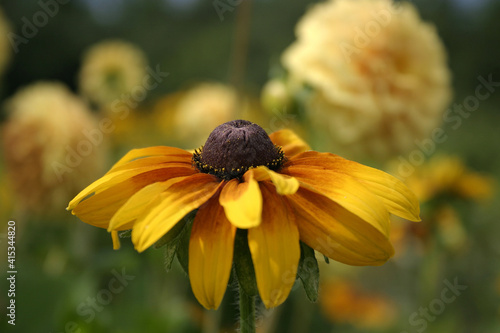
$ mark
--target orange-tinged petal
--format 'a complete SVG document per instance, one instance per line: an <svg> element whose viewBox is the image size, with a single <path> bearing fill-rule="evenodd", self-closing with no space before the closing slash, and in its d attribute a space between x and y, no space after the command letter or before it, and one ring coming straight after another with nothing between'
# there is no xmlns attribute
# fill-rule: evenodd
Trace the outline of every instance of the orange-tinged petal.
<svg viewBox="0 0 500 333"><path fill-rule="evenodd" d="M306 143L292 131L288 129L284 129L271 133L269 136L272 142L277 145L281 146L285 154L285 156L290 157L297 154L310 150L310 146Z"/></svg>
<svg viewBox="0 0 500 333"><path fill-rule="evenodd" d="M135 223L132 232L132 240L137 251L142 252L158 240L165 234L187 214L197 208L204 203L215 194L220 184L213 175L198 173L173 184L160 195L161 201L156 207L152 208L150 212L139 219Z"/></svg>
<svg viewBox="0 0 500 333"><path fill-rule="evenodd" d="M162 166L166 168L170 167L181 166L188 167L192 167L191 155L169 155L165 156L160 156L146 157L134 160L118 166L113 168L105 174L111 174L118 171L128 170L133 169L155 165Z"/></svg>
<svg viewBox="0 0 500 333"><path fill-rule="evenodd" d="M233 179L226 183L221 193L219 201L224 208L225 213L229 221L238 228L245 229L251 228L257 226L261 223L262 201L262 197L258 183L253 177L253 173L247 171L248 176L241 182L237 179Z"/></svg>
<svg viewBox="0 0 500 333"><path fill-rule="evenodd" d="M102 182L96 187L86 189L73 199L68 208L72 209L72 214L77 216L86 223L103 228L108 228L111 219L121 206L126 203L129 198L146 185L160 181L164 181L170 178L183 177L197 173L194 169L183 167L178 168L174 167L167 169L158 169L142 173L125 179L121 178L108 178L108 182ZM130 229L131 225L127 224L121 226L118 230ZM96 190L96 193L82 201L81 200L90 194L92 190ZM125 172L121 170L119 173ZM103 177L109 177L109 175Z"/></svg>
<svg viewBox="0 0 500 333"><path fill-rule="evenodd" d="M336 155L328 153L320 153L312 151L295 156L288 165L293 169L296 166L303 166L312 172L321 172L326 169L346 174L354 177L369 190L380 198L391 214L393 214L412 221L420 221L420 208L418 200L415 194L401 181L387 173L377 169L369 167L353 161L348 160Z"/></svg>
<svg viewBox="0 0 500 333"><path fill-rule="evenodd" d="M215 195L199 208L192 226L189 248L189 278L193 292L199 303L208 309L217 309L221 302L226 291L232 266L234 242L236 227L232 225L226 217L223 208L218 204L219 196Z"/></svg>
<svg viewBox="0 0 500 333"><path fill-rule="evenodd" d="M71 210L85 198L92 193L98 194L105 190L132 178L140 178L142 179L150 177L151 179L150 183L160 180L167 180L171 178L193 174L199 172L191 167L189 167L184 164L172 163L166 167L162 164L148 166L125 170L122 170L107 174L97 180L88 186L83 190L71 201L66 209Z"/></svg>
<svg viewBox="0 0 500 333"><path fill-rule="evenodd" d="M378 197L368 190L354 178L348 175L328 170L316 170L303 166L297 166L284 168L282 172L297 178L301 185L322 195L337 203L381 231L384 235L388 236L390 227L389 212L383 203Z"/></svg>
<svg viewBox="0 0 500 333"><path fill-rule="evenodd" d="M382 265L394 254L394 250L387 237L379 230L356 215L350 212L338 204L319 194L301 187L297 193L287 198L295 210L301 240L316 250L337 261L351 265Z"/></svg>
<svg viewBox="0 0 500 333"><path fill-rule="evenodd" d="M136 149L131 150L126 154L117 162L113 166L107 173L111 173L117 170L121 169L132 161L138 159L149 157L154 157L154 156L163 158L167 160L170 158L173 160L178 160L179 162L187 160L189 164L191 159L192 154L182 149L173 147L161 146L154 146L156 147L151 147Z"/></svg>
<svg viewBox="0 0 500 333"><path fill-rule="evenodd" d="M102 228L107 228L112 217L120 207L141 187L128 180L92 196L78 204L75 207L72 211L72 214L77 216L84 222L91 225Z"/></svg>
<svg viewBox="0 0 500 333"><path fill-rule="evenodd" d="M121 206L111 219L108 227L108 231L122 227L122 226L130 223L139 218L147 212L154 206L160 203L160 195L172 185L187 178L185 177L177 177L164 182L157 182L144 187L131 196L124 205Z"/></svg>
<svg viewBox="0 0 500 333"><path fill-rule="evenodd" d="M299 232L294 218L294 214L287 202L273 190L270 184L261 183L261 189L264 200L262 215L262 223L257 227L248 230L248 243L254 265L257 284L261 298L267 308L276 307L285 301L288 296L295 281L300 255Z"/></svg>
<svg viewBox="0 0 500 333"><path fill-rule="evenodd" d="M299 186L298 180L293 177L287 175L283 175L273 171L264 166L260 166L255 168L248 171L244 176L246 178L250 176L249 174L252 173L256 181L271 180L276 188L276 192L281 195L287 195L294 194L298 190Z"/></svg>

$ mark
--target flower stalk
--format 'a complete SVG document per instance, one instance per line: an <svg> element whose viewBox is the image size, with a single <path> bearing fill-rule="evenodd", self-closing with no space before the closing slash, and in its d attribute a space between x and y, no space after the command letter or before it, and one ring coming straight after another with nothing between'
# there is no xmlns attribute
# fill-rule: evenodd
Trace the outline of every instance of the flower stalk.
<svg viewBox="0 0 500 333"><path fill-rule="evenodd" d="M255 296L251 296L247 295L243 289L241 284L238 282L239 290L239 296L240 318L240 333L255 333Z"/></svg>

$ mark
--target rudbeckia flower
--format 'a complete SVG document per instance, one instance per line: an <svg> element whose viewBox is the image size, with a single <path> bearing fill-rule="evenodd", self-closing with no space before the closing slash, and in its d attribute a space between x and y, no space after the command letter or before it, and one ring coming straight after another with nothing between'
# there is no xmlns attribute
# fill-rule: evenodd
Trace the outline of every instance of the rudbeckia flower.
<svg viewBox="0 0 500 333"><path fill-rule="evenodd" d="M301 254L301 242L335 260L350 265L381 265L393 255L393 248L389 240L389 217L391 213L412 221L419 221L419 206L416 198L402 182L383 172L345 159L334 154L311 151L309 146L289 130L281 130L268 135L259 125L243 120L235 120L220 125L209 136L204 146L192 152L170 147L154 147L132 150L114 165L109 172L86 188L70 202L68 209L87 223L104 228L111 232L116 248L118 244L117 231L132 229L131 237L136 249L141 252L153 245L178 224L188 213L197 210L190 232L188 273L194 295L203 306L210 309L218 308L228 285L233 259L237 229L246 230L258 291L265 306L269 308L279 305L286 299L294 283Z"/></svg>

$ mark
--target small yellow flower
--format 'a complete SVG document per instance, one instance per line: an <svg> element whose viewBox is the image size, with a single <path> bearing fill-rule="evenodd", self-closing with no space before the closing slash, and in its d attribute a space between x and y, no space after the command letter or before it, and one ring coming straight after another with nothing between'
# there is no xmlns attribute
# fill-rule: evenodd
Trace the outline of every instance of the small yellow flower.
<svg viewBox="0 0 500 333"><path fill-rule="evenodd" d="M124 94L127 95L131 94L133 89L143 85L143 81L147 73L147 60L143 51L133 44L119 40L106 40L92 46L85 54L83 58L82 65L79 75L79 88L84 96L99 106L107 106L116 100L125 99Z"/></svg>
<svg viewBox="0 0 500 333"><path fill-rule="evenodd" d="M226 122L234 118L235 112L239 109L237 92L234 88L220 83L201 83L185 92L176 106L173 118L174 128L182 129L178 133L178 138L182 140L188 140L196 143L196 145L203 143L203 140L210 134L211 130L219 124Z"/></svg>
<svg viewBox="0 0 500 333"><path fill-rule="evenodd" d="M326 316L335 322L343 323L347 322L357 327L364 328L386 328L390 326L396 318L396 305L389 299L381 295L370 293L360 290L354 284L340 280L331 280L322 284L321 299L321 306Z"/></svg>
<svg viewBox="0 0 500 333"><path fill-rule="evenodd" d="M491 177L469 170L460 157L449 155L436 155L423 165L417 168L405 181L412 190L417 196L421 202L426 202L440 195L454 195L461 198L476 200L485 200L492 197L494 186L494 181Z"/></svg>
<svg viewBox="0 0 500 333"><path fill-rule="evenodd" d="M289 108L292 99L290 89L284 81L280 79L275 79L268 81L262 89L261 96L261 103L266 111L271 112Z"/></svg>
<svg viewBox="0 0 500 333"><path fill-rule="evenodd" d="M233 262L234 242L237 229L246 230L259 294L266 307L276 307L286 299L294 283L301 252L299 240L333 259L351 265L381 265L393 255L393 248L388 239L390 213L415 221L419 221L419 206L416 198L401 181L383 172L345 159L333 154L311 151L308 145L289 130L276 131L269 136L260 126L245 120L235 120L218 126L209 136L204 146L193 153L181 149L163 146L132 150L113 166L107 174L87 187L70 202L68 208L85 222L109 230L118 248L117 231L131 229L132 241L139 252L146 250L174 227L187 214L198 208L191 230L189 248L189 276L194 295L203 306L210 309L218 308L226 290Z"/></svg>
<svg viewBox="0 0 500 333"><path fill-rule="evenodd" d="M168 94L157 102L153 110L153 115L157 129L163 133L168 133L170 139L174 139L188 146L200 146L215 127L220 124L235 119L235 115L239 115L243 118L253 121L260 120L262 112L250 96L239 96L237 90L232 86L216 82L203 82L198 83L187 89Z"/></svg>

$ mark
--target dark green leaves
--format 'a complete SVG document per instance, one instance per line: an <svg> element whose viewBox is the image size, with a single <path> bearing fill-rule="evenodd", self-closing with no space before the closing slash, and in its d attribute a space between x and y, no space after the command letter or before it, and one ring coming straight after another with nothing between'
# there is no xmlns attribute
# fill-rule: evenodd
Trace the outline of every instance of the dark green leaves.
<svg viewBox="0 0 500 333"><path fill-rule="evenodd" d="M171 268L173 260L176 255L182 268L187 274L188 270L188 262L189 242L192 224L196 215L197 209L188 214L180 221L166 234L162 238L155 243L155 248L165 247L165 267L168 272Z"/></svg>
<svg viewBox="0 0 500 333"><path fill-rule="evenodd" d="M310 301L316 302L318 298L319 278L319 269L314 250L307 245L301 242L300 244L301 248L301 256L300 260L297 274L300 279L302 283L307 296Z"/></svg>

